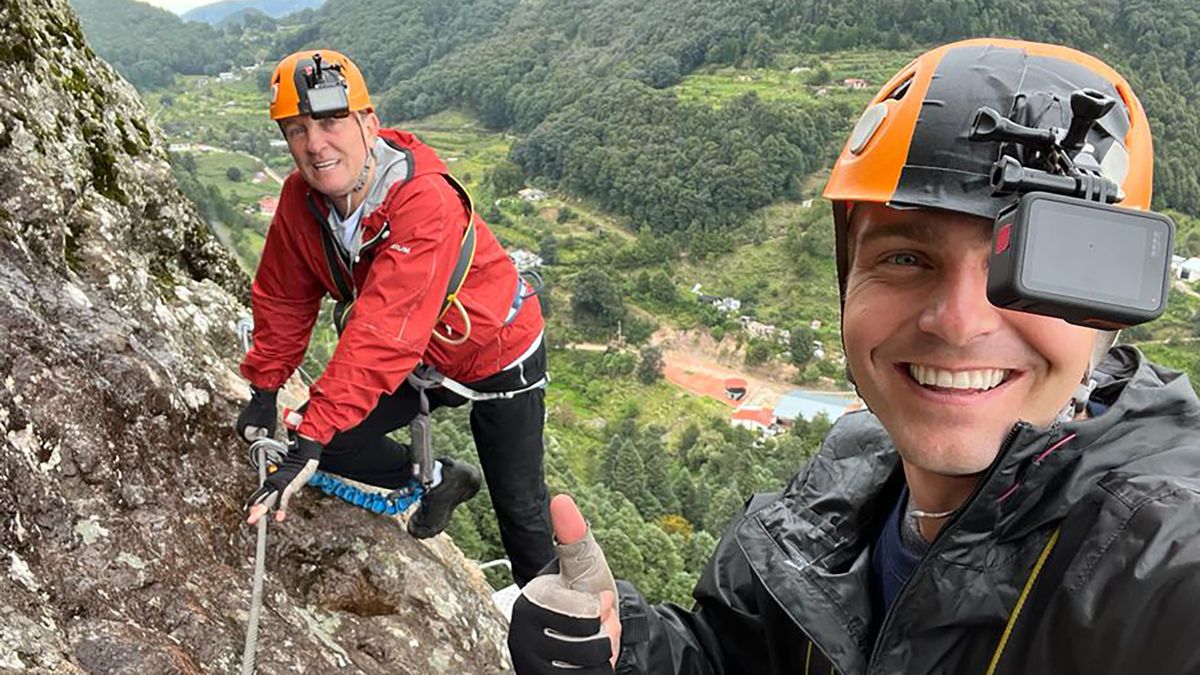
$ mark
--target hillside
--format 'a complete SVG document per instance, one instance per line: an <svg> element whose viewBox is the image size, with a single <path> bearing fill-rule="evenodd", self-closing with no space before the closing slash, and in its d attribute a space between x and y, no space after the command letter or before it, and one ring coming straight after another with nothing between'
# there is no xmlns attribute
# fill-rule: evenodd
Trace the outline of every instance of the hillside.
<svg viewBox="0 0 1200 675"><path fill-rule="evenodd" d="M260 13L272 18L277 18L306 9L314 9L320 6L325 0L221 0L216 2L200 6L184 12L180 17L186 21L195 21L216 25L227 21L231 16L252 11Z"/></svg>
<svg viewBox="0 0 1200 675"><path fill-rule="evenodd" d="M1146 103L1158 134L1157 205L1200 213L1200 180L1188 168L1200 160L1197 109L1187 103L1200 96L1200 9L1186 0L1163 2L1090 2L1059 0L1015 8L1000 0L941 1L889 0L848 4L824 0L684 2L599 0L566 4L540 1L520 3L470 2L422 15L415 5L370 29L362 19L386 11L383 0L337 0L325 6L303 44L327 44L366 61L372 81L385 83L383 111L394 119L420 117L451 106L471 108L489 125L530 134L535 150L515 156L528 174L614 204L620 214L665 232L680 227L676 212L656 210L648 215L642 201L612 183L575 181L569 170L582 162L589 170L637 161L644 185L678 184L681 194L711 194L710 176L678 174L675 165L629 152L646 138L695 139L719 149L688 160L721 158L724 143L775 136L779 145L759 151L768 168L772 156L819 165L829 160L830 148L813 145L809 137L786 133L787 105L745 110L748 119L728 120L679 105L658 91L707 64L791 69L811 64L812 55L843 49L904 49L974 35L1009 35L1060 42L1094 52L1127 71ZM757 181L731 188L736 197L703 199L689 206L690 220L706 226L729 226L729 207L771 201L787 194L782 175L765 186ZM810 109L804 126L842 131L853 111ZM416 40L400 40L420 58L394 58L388 48L378 48L393 31ZM478 20L482 8L492 13L483 28ZM629 138L630 143L613 149L607 144ZM666 106L671 115L652 114Z"/></svg>
<svg viewBox="0 0 1200 675"><path fill-rule="evenodd" d="M114 67L123 77L142 91L170 85L178 74L198 74L215 75L241 65L253 64L258 57L247 44L256 40L251 34L244 43L241 34L227 34L203 23L184 20L170 12L135 0L71 0L71 6L77 14L90 46L102 58Z"/></svg>

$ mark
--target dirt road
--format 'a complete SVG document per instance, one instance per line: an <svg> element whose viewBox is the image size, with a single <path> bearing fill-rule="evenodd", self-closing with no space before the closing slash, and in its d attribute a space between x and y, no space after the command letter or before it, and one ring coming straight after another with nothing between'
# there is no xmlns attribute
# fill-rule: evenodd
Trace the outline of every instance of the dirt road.
<svg viewBox="0 0 1200 675"><path fill-rule="evenodd" d="M651 341L663 350L664 376L670 382L692 393L711 397L733 407L748 405L774 408L781 397L787 392L799 388L793 381L797 371L793 366L776 362L764 367L753 369L744 366L742 353L732 348L730 339L716 344L706 332L692 331L678 331L664 328L655 333ZM747 395L740 401L733 401L726 397L724 383L728 378L741 378L747 382Z"/></svg>

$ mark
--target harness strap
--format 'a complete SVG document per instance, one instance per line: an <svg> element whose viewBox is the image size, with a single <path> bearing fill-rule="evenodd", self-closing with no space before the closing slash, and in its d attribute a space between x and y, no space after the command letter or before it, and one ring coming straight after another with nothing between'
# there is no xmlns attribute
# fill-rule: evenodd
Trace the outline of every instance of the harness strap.
<svg viewBox="0 0 1200 675"><path fill-rule="evenodd" d="M424 390L436 387L442 387L468 400L475 401L482 401L504 399L510 399L533 390L545 388L549 381L548 376L544 375L536 381L519 389L501 392L478 392L444 375L428 364L421 364L410 374L407 381L424 397Z"/></svg>
<svg viewBox="0 0 1200 675"><path fill-rule="evenodd" d="M444 300L438 316L439 322L455 303L472 265L476 250L476 236L475 213L470 195L462 185L450 174L443 174L452 187L457 191L467 213L468 221L460 245L458 259L450 278Z"/></svg>

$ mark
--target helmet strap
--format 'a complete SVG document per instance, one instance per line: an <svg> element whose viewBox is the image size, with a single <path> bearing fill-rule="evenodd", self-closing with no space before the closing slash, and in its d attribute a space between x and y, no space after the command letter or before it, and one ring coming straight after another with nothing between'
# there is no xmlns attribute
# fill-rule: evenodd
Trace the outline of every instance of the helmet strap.
<svg viewBox="0 0 1200 675"><path fill-rule="evenodd" d="M360 137L364 146L365 154L362 166L357 180L351 190L345 194L346 204L346 215L350 215L353 198L353 195L364 189L367 183L373 159L373 153L367 142L365 134L365 130L362 125L360 116L353 112L360 129Z"/></svg>
<svg viewBox="0 0 1200 675"><path fill-rule="evenodd" d="M1076 418L1083 413L1098 382L1093 376L1098 365L1118 339L1120 331L1099 331L1087 369L1084 373L1071 399L1057 415L1056 420L1061 423L1066 423Z"/></svg>

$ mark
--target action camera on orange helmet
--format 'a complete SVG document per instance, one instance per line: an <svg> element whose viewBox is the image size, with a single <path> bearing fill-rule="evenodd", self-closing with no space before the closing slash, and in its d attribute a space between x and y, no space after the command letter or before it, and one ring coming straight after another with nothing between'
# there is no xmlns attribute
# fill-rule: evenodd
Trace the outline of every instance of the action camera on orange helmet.
<svg viewBox="0 0 1200 675"><path fill-rule="evenodd" d="M1035 128L1018 124L986 106L977 110L968 137L977 142L1000 142L1001 154L990 175L995 196L1020 196L1016 203L1004 208L996 215L987 284L989 302L998 307L1061 318L1072 323L1102 329L1114 330L1151 321L1164 312L1168 295L1175 226L1168 216L1114 206L1122 197L1120 186L1108 178L1086 142L1091 128L1115 106L1116 100L1094 89L1079 89L1070 94L1071 119L1069 128Z"/></svg>
<svg viewBox="0 0 1200 675"><path fill-rule="evenodd" d="M855 204L874 203L897 209L934 209L994 222L993 250L988 275L988 299L995 306L1061 318L1072 323L1108 329L1143 323L1161 315L1167 300L1174 229L1171 219L1151 212L1153 151L1149 120L1128 82L1100 59L1067 47L994 37L957 42L930 50L909 63L884 84L865 109L838 158L823 194L833 203L836 265L843 300L852 259L851 216Z"/></svg>
<svg viewBox="0 0 1200 675"><path fill-rule="evenodd" d="M305 67L297 76L304 79L303 86L297 86L300 113L318 119L341 116L349 114L349 104L346 81L341 72L341 65L336 63L327 66L323 66L321 53L313 54L313 65Z"/></svg>
<svg viewBox="0 0 1200 675"><path fill-rule="evenodd" d="M1062 318L1069 322L1094 328L1113 330L1148 322L1160 316L1166 307L1175 228L1171 219L1158 213L1131 210L1087 200L1042 192L1026 193L1015 206L1002 212L996 219L988 272L987 297L997 307Z"/></svg>

